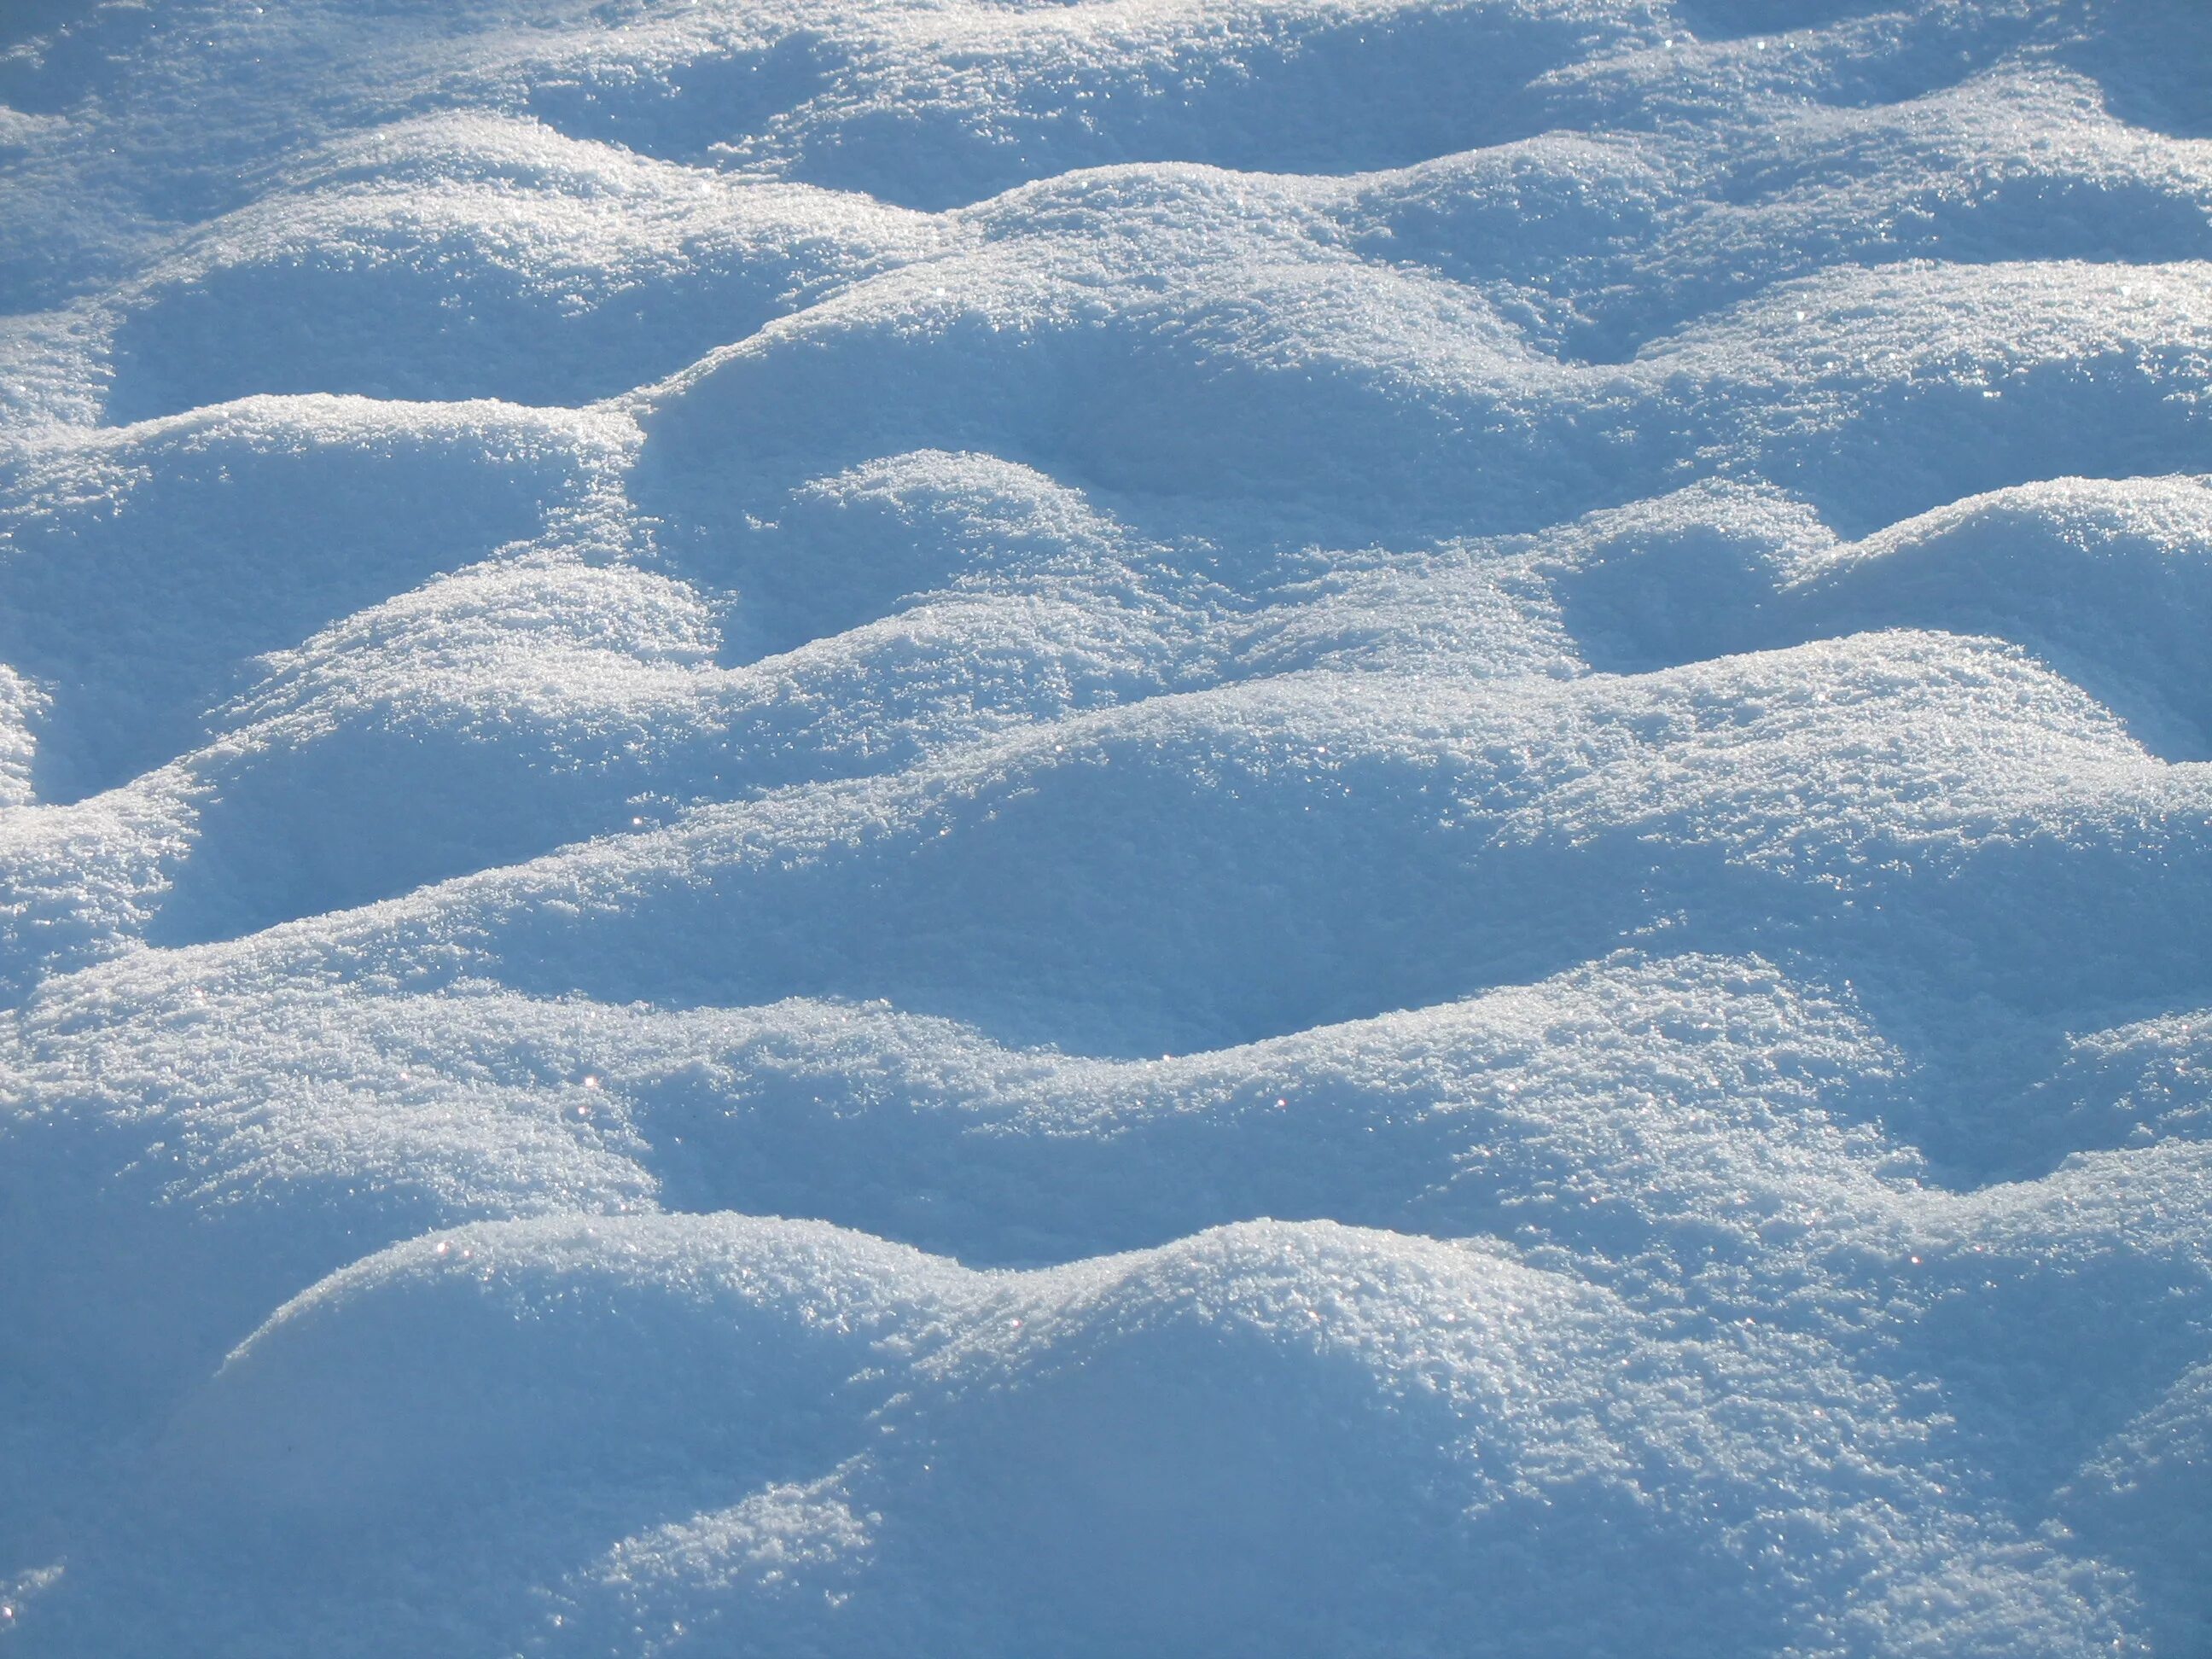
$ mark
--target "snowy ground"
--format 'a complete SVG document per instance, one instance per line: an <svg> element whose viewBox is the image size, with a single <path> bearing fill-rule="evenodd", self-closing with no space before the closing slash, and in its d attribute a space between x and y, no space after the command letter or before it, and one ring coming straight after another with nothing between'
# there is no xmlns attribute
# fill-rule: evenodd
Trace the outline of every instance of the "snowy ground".
<svg viewBox="0 0 2212 1659"><path fill-rule="evenodd" d="M50 1656L2205 1656L2212 1624L2212 6L2170 0L13 0L0 32L0 1649Z"/></svg>

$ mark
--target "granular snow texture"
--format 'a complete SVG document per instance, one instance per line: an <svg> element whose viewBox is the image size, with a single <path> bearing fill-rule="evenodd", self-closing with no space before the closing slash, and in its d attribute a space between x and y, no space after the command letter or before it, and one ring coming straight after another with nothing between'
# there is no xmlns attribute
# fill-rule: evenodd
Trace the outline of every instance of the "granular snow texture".
<svg viewBox="0 0 2212 1659"><path fill-rule="evenodd" d="M2212 13L2174 0L14 0L0 34L0 1649L45 1656L759 1656L1947 1659L2212 1654Z"/></svg>

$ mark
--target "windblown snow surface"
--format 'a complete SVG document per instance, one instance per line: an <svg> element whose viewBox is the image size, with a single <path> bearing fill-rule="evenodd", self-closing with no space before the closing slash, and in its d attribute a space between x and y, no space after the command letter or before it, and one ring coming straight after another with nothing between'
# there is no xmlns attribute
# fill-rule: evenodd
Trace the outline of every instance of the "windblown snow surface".
<svg viewBox="0 0 2212 1659"><path fill-rule="evenodd" d="M0 1624L8 1651L62 1656L2205 1656L2212 1623L2212 8L2188 0L18 0L0 11Z"/></svg>

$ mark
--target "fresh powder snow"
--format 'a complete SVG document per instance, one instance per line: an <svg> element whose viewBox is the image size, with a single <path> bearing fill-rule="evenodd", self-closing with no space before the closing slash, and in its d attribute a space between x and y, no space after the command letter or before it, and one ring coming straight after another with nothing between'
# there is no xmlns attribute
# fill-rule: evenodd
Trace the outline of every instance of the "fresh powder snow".
<svg viewBox="0 0 2212 1659"><path fill-rule="evenodd" d="M10 0L0 8L0 1652L33 1656L1415 1659L2047 1659L2212 1654L2212 4L2168 0Z"/></svg>

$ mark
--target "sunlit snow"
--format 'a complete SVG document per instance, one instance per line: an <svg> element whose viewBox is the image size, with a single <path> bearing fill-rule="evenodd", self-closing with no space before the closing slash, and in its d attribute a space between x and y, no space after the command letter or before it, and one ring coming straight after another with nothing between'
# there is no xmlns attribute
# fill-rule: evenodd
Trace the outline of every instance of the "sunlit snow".
<svg viewBox="0 0 2212 1659"><path fill-rule="evenodd" d="M2212 7L2167 0L15 0L0 40L0 1649L48 1656L1497 1656L1497 1659L2201 1656L2212 1647Z"/></svg>

